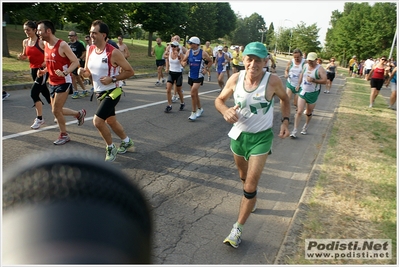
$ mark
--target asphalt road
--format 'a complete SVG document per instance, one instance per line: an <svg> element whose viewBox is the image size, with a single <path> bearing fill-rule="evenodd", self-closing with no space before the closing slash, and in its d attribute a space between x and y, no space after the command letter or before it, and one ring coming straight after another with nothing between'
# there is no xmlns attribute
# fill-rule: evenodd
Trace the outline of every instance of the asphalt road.
<svg viewBox="0 0 399 267"><path fill-rule="evenodd" d="M231 127L215 109L214 104L218 86L216 81L205 82L200 91L200 97L204 111L203 115L194 122L187 121L192 108L186 74L183 87L186 98L186 109L179 112L179 103L174 103L172 113L163 113L166 106L166 95L164 87L154 87L155 78L128 80L124 89L125 93L117 107L117 117L135 143L137 152L119 155L112 164L120 168L142 189L152 208L155 225L153 253L153 264L274 264L276 260L316 160L319 154L335 112L345 80L339 75L334 81L331 95L321 93L307 135L301 135L295 140L289 138L281 139L277 136L280 124L279 102L276 100L273 153L269 157L258 187L258 209L251 215L244 228L240 247L235 249L222 243L237 218L239 204L242 194L242 188L229 146L228 132ZM84 108L88 111L84 125L79 127L74 119L68 118L67 128L72 141L63 146L54 146L53 141L58 137L58 127L54 123L49 105L44 105L44 117L46 124L39 130L30 130L35 114L29 90L11 90L11 97L3 101L2 139L3 157L3 172L11 167L17 160L40 151L73 149L92 152L105 156L105 145L91 121L97 105L96 101L90 102L88 97L80 99L68 99L65 106L76 110ZM285 61L279 59L277 75L282 75ZM292 131L295 110L292 106L290 127ZM120 142L113 134L116 145Z"/></svg>

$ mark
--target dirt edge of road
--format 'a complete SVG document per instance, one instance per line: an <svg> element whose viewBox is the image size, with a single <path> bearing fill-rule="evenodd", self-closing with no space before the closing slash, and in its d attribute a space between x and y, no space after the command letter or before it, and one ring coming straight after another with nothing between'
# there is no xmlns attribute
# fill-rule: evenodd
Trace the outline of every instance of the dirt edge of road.
<svg viewBox="0 0 399 267"><path fill-rule="evenodd" d="M321 170L320 166L321 166L323 162L324 156L328 147L328 142L330 138L333 127L337 117L337 112L339 108L339 103L334 110L334 114L331 120L328 125L325 137L324 138L321 147L309 176L306 186L303 192L297 208L291 221L283 242L275 259L274 264L287 264L286 261L288 259L292 256L296 254L297 250L298 238L303 228L302 222L306 218L308 209L308 203L312 196L313 189L317 183ZM342 97L342 90L345 86L346 80L345 78L344 84L337 90L341 91L339 96ZM340 101L339 97L338 104Z"/></svg>

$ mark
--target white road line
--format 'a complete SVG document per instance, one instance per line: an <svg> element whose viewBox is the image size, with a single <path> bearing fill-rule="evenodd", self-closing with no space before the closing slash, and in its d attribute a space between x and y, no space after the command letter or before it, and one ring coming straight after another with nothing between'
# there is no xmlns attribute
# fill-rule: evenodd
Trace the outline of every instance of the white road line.
<svg viewBox="0 0 399 267"><path fill-rule="evenodd" d="M48 126L35 130L31 130L13 134L3 136L2 140L12 139L15 138L31 134L49 130L52 129L58 128L58 125L54 125L52 126ZM129 108L117 111L116 110L116 114L124 113L126 112L144 108L161 104L167 103L167 99L162 101L156 102L144 105ZM218 92L219 89L215 89L208 91L199 93L199 95L207 94L209 93ZM77 119L72 121L66 122L66 125L69 125L77 123ZM85 120L92 120L93 116L89 117L85 117ZM191 98L191 94L184 97L187 98ZM281 75L280 78L284 77L285 76Z"/></svg>
<svg viewBox="0 0 399 267"><path fill-rule="evenodd" d="M31 130L13 134L3 136L2 140L12 139L15 138L36 133L43 131L46 131L52 129L58 128L58 125L54 125L52 126L48 126L35 130ZM129 108L121 110L116 111L116 114L118 114L126 112L144 108L161 104L167 103L167 99L162 101L156 102L144 105ZM199 93L199 95L201 95L216 92L220 89L214 89L216 90L212 90L204 92ZM66 122L66 125L69 125L77 123L77 119L72 121ZM89 117L85 117L85 120L92 120L93 116ZM191 94L184 97L187 98L191 98Z"/></svg>

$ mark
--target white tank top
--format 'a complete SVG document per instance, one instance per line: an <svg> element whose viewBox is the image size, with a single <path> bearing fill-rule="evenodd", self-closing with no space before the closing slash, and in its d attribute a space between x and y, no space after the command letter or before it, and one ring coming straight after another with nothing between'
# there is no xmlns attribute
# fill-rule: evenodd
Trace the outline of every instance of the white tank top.
<svg viewBox="0 0 399 267"><path fill-rule="evenodd" d="M235 105L239 104L240 108L236 111L238 112L239 120L232 126L243 132L257 133L258 132L264 131L272 127L273 123L274 99L270 100L266 100L266 93L269 80L271 74L269 72L265 72L259 85L254 91L249 92L244 89L244 79L246 74L245 70L240 71L234 93Z"/></svg>
<svg viewBox="0 0 399 267"><path fill-rule="evenodd" d="M93 80L93 87L95 92L102 92L108 90L113 89L119 86L119 82L109 84L105 85L100 82L100 78L106 76L112 77L113 76L117 76L119 73L119 66L115 67L111 65L107 56L106 49L101 53L99 54L96 53L95 49L90 52L88 59L88 67L91 73Z"/></svg>
<svg viewBox="0 0 399 267"><path fill-rule="evenodd" d="M299 77L303 69L303 64L304 66L305 59L301 59L303 60L297 65L296 66L295 61L293 58L291 61L291 66L289 70L288 79L287 79L289 83L290 84L294 87L296 87L298 85L299 81Z"/></svg>
<svg viewBox="0 0 399 267"><path fill-rule="evenodd" d="M182 72L182 66L178 58L178 56L176 59L172 59L173 48L171 47L170 46L169 55L169 70L173 72ZM179 53L179 55L182 56L182 51L180 48Z"/></svg>
<svg viewBox="0 0 399 267"><path fill-rule="evenodd" d="M317 91L321 89L321 84L318 84L310 82L307 81L307 77L310 77L316 79L320 78L318 74L318 70L320 66L321 65L316 65L316 66L312 71L308 70L308 65L307 63L304 67L303 80L302 78L301 88L303 92L313 92Z"/></svg>

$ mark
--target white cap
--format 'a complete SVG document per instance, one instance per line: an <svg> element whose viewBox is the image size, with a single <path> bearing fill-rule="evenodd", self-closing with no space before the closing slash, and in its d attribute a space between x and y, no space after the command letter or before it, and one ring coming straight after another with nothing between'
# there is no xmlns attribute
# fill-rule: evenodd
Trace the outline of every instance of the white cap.
<svg viewBox="0 0 399 267"><path fill-rule="evenodd" d="M197 44L199 45L200 43L200 39L198 37L194 36L190 38L187 43L192 44L190 43Z"/></svg>
<svg viewBox="0 0 399 267"><path fill-rule="evenodd" d="M223 46L218 46L218 50L223 50Z"/></svg>

